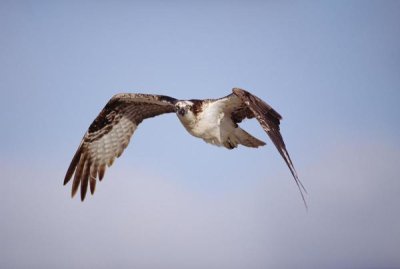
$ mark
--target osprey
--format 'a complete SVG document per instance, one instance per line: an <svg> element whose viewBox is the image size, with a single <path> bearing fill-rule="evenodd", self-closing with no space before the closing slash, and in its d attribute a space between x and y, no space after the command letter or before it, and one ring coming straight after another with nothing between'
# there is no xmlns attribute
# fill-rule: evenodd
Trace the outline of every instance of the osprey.
<svg viewBox="0 0 400 269"><path fill-rule="evenodd" d="M92 195L95 190L97 177L101 182L105 174L106 166L110 167L116 158L120 157L124 150L128 145L131 137L138 126L143 120L166 113L175 113L187 131L192 135L202 139L208 143L229 149L233 149L240 145L255 148L266 145L265 143L249 134L238 125L245 118L256 118L274 144L289 168L299 189L302 198L306 206L303 191L307 192L299 179L281 135L279 125L282 118L270 105L254 95L242 89L234 88L231 94L220 99L190 100L179 100L165 95L138 94L124 93L113 96L93 122L84 136L73 158L65 176L64 185L68 183L74 174L72 186L72 198L80 187L81 201L85 200L88 184Z"/></svg>

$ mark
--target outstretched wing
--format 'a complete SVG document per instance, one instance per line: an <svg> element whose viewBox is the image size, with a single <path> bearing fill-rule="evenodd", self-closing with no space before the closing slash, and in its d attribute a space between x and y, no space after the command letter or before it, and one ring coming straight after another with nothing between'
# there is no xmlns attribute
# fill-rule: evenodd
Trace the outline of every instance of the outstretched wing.
<svg viewBox="0 0 400 269"><path fill-rule="evenodd" d="M280 114L264 101L250 93L242 89L234 88L232 93L229 97L237 99L233 97L238 97L242 105L236 106L231 115L233 120L236 122L241 122L245 118L251 118L255 117L273 142L282 157L289 168L296 182L305 205L307 206L303 192L307 192L305 188L299 179L284 142L281 134L279 125L282 118ZM232 101L237 103L237 100Z"/></svg>
<svg viewBox="0 0 400 269"><path fill-rule="evenodd" d="M72 186L72 198L76 193L80 185L81 187L81 200L84 201L87 191L88 184L90 181L90 192L94 194L97 177L101 182L107 166L111 166L114 160L120 156L129 143L131 137L139 124L145 119L165 113L170 113L175 111L174 105L177 100L168 96L140 94L118 94L112 97L90 126L83 138L76 153L75 154L67 171L64 181L64 185L68 183L74 174Z"/></svg>

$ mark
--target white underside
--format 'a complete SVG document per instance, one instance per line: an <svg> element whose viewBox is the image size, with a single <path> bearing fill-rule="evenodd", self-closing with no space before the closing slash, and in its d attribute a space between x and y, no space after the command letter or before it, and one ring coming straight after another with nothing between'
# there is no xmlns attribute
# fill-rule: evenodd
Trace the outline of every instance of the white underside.
<svg viewBox="0 0 400 269"><path fill-rule="evenodd" d="M182 123L189 133L196 137L203 139L206 142L218 146L223 146L229 148L234 148L238 146L239 143L249 147L256 147L265 145L265 143L253 137L235 124L230 117L230 112L226 106L226 104L220 101L215 101L217 102L208 103L201 113L196 118L190 111L183 117L179 117Z"/></svg>

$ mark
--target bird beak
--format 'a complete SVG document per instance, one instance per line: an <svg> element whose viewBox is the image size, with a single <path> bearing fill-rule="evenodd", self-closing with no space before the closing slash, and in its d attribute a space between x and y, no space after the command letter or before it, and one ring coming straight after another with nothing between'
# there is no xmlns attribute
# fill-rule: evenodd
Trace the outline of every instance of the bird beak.
<svg viewBox="0 0 400 269"><path fill-rule="evenodd" d="M184 116L186 112L185 108L179 108L178 110L178 114L182 116Z"/></svg>

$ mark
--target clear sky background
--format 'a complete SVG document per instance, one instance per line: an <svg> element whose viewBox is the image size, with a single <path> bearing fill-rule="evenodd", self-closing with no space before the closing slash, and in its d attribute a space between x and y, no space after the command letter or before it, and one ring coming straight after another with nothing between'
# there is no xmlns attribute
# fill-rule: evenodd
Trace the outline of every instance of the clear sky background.
<svg viewBox="0 0 400 269"><path fill-rule="evenodd" d="M400 268L400 144L400 1L195 1L0 1L0 83L1 97L0 167L1 173L0 204L0 268L118 268L173 269L233 268ZM71 184L62 187L64 175L83 134L110 97L119 92L158 93L184 99L218 98L229 94L232 87L243 87L265 100L283 115L281 130L300 178L309 191L307 212L289 171L269 139L256 122L244 122L244 128L269 144L257 150L242 147L231 151L209 145L187 133L173 114L161 116L144 122L136 132L128 148L107 172L104 180L97 185L96 193L83 203L70 197Z"/></svg>

